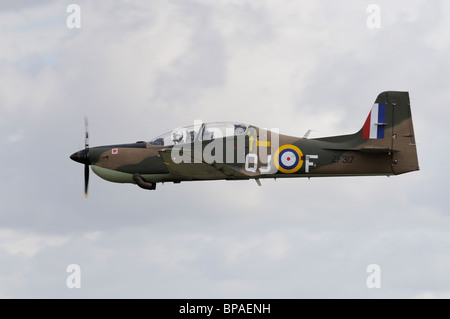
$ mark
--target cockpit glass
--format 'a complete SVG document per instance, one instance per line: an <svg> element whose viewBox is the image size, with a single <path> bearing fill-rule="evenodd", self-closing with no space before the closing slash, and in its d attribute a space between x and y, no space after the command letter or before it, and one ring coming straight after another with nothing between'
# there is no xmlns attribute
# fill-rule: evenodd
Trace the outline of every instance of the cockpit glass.
<svg viewBox="0 0 450 319"><path fill-rule="evenodd" d="M155 138L150 141L150 145L159 146L170 146L176 144L190 143L194 141L198 131L200 129L201 125L186 126L188 127L177 128L171 131L161 135Z"/></svg>
<svg viewBox="0 0 450 319"><path fill-rule="evenodd" d="M154 146L169 146L177 144L193 143L197 136L198 132L200 132L199 140L203 141L235 135L242 135L246 133L248 125L240 123L224 122L216 122L212 123L200 124L175 129L159 136L151 140L149 143Z"/></svg>
<svg viewBox="0 0 450 319"><path fill-rule="evenodd" d="M200 140L209 140L217 138L221 138L230 136L239 135L244 135L247 130L248 125L243 124L239 123L221 122L214 123L207 123L203 126L200 137Z"/></svg>

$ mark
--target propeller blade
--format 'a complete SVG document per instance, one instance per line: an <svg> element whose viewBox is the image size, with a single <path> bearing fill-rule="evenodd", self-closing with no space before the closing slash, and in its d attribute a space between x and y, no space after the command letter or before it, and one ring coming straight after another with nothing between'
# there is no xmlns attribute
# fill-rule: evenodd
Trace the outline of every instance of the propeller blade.
<svg viewBox="0 0 450 319"><path fill-rule="evenodd" d="M88 194L88 190L89 176L89 165L87 164L86 163L84 173L85 183L84 194L87 199Z"/></svg>
<svg viewBox="0 0 450 319"><path fill-rule="evenodd" d="M84 119L85 121L85 149L79 151L72 154L70 157L73 161L83 164L85 164L84 175L84 194L87 199L88 190L89 176L89 165L92 165L91 164L89 156L90 152L89 145L88 122L86 115Z"/></svg>
<svg viewBox="0 0 450 319"><path fill-rule="evenodd" d="M89 142L88 125L88 120L86 116L85 118L85 147L86 149L89 148Z"/></svg>
<svg viewBox="0 0 450 319"><path fill-rule="evenodd" d="M89 173L89 163L88 165L89 157L89 141L88 124L88 120L86 116L85 117L85 143L86 157L87 161L85 164L84 176L85 182L84 193L86 199L88 195Z"/></svg>

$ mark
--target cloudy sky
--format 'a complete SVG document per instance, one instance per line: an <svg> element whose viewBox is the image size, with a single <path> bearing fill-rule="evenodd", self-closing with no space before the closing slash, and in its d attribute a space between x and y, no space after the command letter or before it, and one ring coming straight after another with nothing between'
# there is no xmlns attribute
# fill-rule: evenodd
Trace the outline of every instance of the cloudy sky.
<svg viewBox="0 0 450 319"><path fill-rule="evenodd" d="M0 298L450 298L450 278L449 145L450 5L447 1L390 1L206 0L38 1L1 1L0 6L0 198ZM331 178L263 180L261 188L253 181L220 181L157 185L157 191L145 191L134 185L108 183L91 173L89 199L83 197L83 166L68 159L72 153L84 147L84 115L89 118L90 146L148 140L173 128L201 121L238 121L268 128L278 128L281 133L302 137L309 128L315 130L310 137L354 133L362 125L378 93L388 90L409 91L421 171L392 177ZM81 270L81 288L67 288L67 265L78 264ZM80 28L69 28L67 6L72 3L80 5ZM368 265L379 265L381 288L367 287ZM380 9L379 29L373 27L371 4Z"/></svg>

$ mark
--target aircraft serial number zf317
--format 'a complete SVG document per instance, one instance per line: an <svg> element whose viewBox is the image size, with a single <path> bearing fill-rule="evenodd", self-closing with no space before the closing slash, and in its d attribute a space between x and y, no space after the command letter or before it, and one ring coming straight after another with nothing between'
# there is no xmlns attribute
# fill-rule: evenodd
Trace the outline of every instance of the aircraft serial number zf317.
<svg viewBox="0 0 450 319"><path fill-rule="evenodd" d="M255 179L260 186L260 178L347 176L397 175L419 169L409 96L408 92L398 92L390 91L379 94L362 128L354 134L308 139L306 134L303 138L283 135L274 130L270 131L242 123L219 122L215 123L196 123L191 126L176 129L146 142L93 147L89 147L87 128L85 149L72 154L70 158L77 162L85 164L85 196L87 192L89 176L89 165L98 176L108 181L120 183L133 183L145 189L154 190L157 183L205 180L242 180Z"/></svg>

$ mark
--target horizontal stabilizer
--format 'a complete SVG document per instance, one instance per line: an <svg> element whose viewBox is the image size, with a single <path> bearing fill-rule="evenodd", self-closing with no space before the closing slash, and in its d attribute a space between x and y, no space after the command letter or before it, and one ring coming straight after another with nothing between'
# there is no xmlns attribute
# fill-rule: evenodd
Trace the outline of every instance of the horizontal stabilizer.
<svg viewBox="0 0 450 319"><path fill-rule="evenodd" d="M375 147L350 148L334 147L326 147L328 148L323 148L329 150L348 151L355 151L369 153L389 153L398 151L391 148Z"/></svg>

